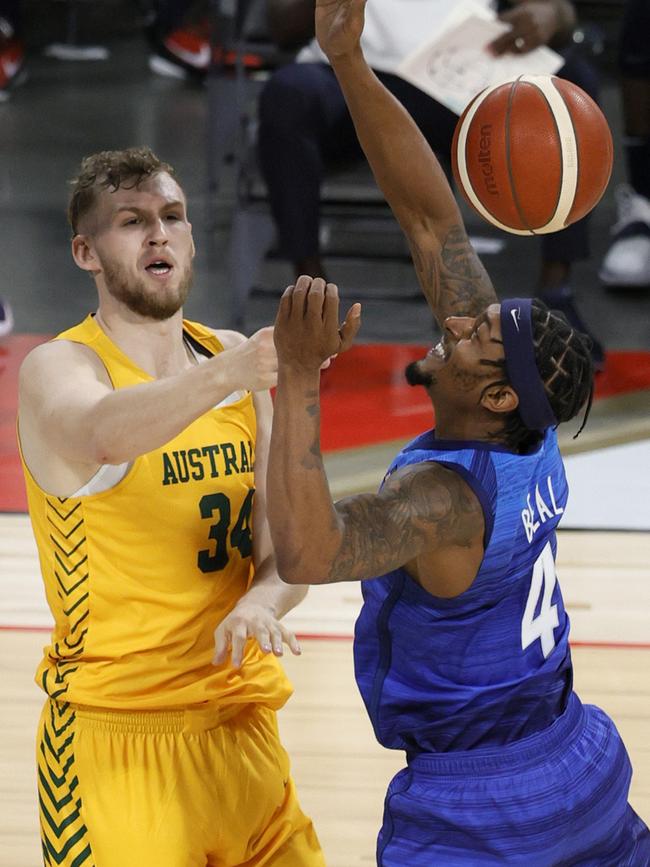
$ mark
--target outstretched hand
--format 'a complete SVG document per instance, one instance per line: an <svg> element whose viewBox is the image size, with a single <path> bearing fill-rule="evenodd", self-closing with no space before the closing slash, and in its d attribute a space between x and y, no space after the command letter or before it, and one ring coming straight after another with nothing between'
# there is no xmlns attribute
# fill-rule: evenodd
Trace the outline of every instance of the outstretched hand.
<svg viewBox="0 0 650 867"><path fill-rule="evenodd" d="M361 324L361 305L356 303L349 309L342 325L339 319L339 300L337 286L320 278L312 278L304 275L299 277L296 283L286 289L281 299L274 330L274 338L279 363L306 370L317 370L330 358L347 350L352 344Z"/></svg>
<svg viewBox="0 0 650 867"><path fill-rule="evenodd" d="M283 645L286 644L294 655L300 655L301 649L295 634L282 623L268 607L250 601L244 596L230 613L219 625L215 631L215 649L212 661L214 665L222 665L230 656L232 667L240 668L244 657L246 645L249 639L255 639L263 652L283 656Z"/></svg>
<svg viewBox="0 0 650 867"><path fill-rule="evenodd" d="M359 44L364 25L364 13L366 0L316 0L315 17L315 30L318 43L325 54L331 59L347 54L354 50Z"/></svg>

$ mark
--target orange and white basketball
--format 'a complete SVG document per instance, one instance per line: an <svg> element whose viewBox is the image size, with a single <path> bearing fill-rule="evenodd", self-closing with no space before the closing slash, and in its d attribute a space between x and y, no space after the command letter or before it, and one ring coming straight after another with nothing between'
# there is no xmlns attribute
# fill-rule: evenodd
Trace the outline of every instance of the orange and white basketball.
<svg viewBox="0 0 650 867"><path fill-rule="evenodd" d="M591 211L604 193L611 173L613 157L612 137L605 117L593 100L573 83L554 76L540 75L522 75L515 79L486 89L477 95L467 107L457 123L452 146L452 161L454 177L467 202L490 223L510 233L524 235L551 233L563 229Z"/></svg>

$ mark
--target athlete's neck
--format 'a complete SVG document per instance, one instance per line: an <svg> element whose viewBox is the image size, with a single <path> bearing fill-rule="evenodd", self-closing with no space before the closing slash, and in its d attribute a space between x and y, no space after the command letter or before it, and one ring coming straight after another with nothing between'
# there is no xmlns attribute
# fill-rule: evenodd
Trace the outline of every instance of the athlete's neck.
<svg viewBox="0 0 650 867"><path fill-rule="evenodd" d="M181 309L168 319L160 321L149 319L132 314L127 318L114 311L108 311L101 306L95 314L95 321L105 334L139 367L154 378L163 378L177 374L191 365L183 339L182 314Z"/></svg>
<svg viewBox="0 0 650 867"><path fill-rule="evenodd" d="M507 445L505 434L502 431L502 425L495 419L493 414L482 413L480 418L455 412L449 414L436 409L436 419L435 434L436 438L448 441L483 442L495 445Z"/></svg>

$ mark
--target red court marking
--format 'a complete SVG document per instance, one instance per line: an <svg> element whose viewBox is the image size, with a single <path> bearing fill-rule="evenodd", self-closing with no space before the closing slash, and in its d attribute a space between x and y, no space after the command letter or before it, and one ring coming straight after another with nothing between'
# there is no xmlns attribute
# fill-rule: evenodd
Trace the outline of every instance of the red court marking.
<svg viewBox="0 0 650 867"><path fill-rule="evenodd" d="M634 351L621 352L608 352L606 358L606 365L604 371L596 377L596 384L595 395L597 399L620 395L650 388L650 352Z"/></svg>
<svg viewBox="0 0 650 867"><path fill-rule="evenodd" d="M322 377L322 446L324 451L333 451L413 437L433 425L433 409L423 389L408 387L402 373L408 363L423 357L429 346L393 344L369 344L356 346L335 361ZM32 347L48 339L47 335L14 335L0 346L0 511L26 511L26 500L15 436L15 421L18 368L23 358ZM650 388L650 352L608 352L606 370L596 379L596 399Z"/></svg>
<svg viewBox="0 0 650 867"><path fill-rule="evenodd" d="M410 387L404 379L404 369L411 362L422 358L429 347L406 345L360 345L335 360L322 376L322 445L324 452L379 443L396 439L411 437L433 426L433 411L431 403L423 389Z"/></svg>
<svg viewBox="0 0 650 867"><path fill-rule="evenodd" d="M0 344L0 511L27 511L26 497L16 440L16 416L18 371L23 359L32 348L48 339L46 335L14 335Z"/></svg>
<svg viewBox="0 0 650 867"><path fill-rule="evenodd" d="M408 362L422 358L430 346L368 344L355 347L337 359L323 375L322 386L323 451L329 451L373 444L416 435L433 425L433 413L431 405L423 389L410 387L404 380L403 372ZM608 352L605 371L596 378L595 398L599 399L650 388L650 352L632 351Z"/></svg>
<svg viewBox="0 0 650 867"><path fill-rule="evenodd" d="M650 643L630 642L573 641L570 641L570 646L597 649L597 648L608 649L637 649L650 650ZM328 634L321 634L309 633L307 634L297 633L296 636L299 641L309 641L313 640L332 641L340 641L353 642L353 635ZM6 625L0 624L0 631L15 632L36 632L51 633L51 627L42 626Z"/></svg>
<svg viewBox="0 0 650 867"><path fill-rule="evenodd" d="M53 627L40 626L10 625L0 625L0 631L15 632L46 632L51 633Z"/></svg>

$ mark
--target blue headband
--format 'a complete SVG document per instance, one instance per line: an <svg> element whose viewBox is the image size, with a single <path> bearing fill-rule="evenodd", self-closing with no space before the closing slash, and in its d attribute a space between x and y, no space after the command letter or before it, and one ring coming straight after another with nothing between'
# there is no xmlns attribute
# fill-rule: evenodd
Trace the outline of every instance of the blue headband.
<svg viewBox="0 0 650 867"><path fill-rule="evenodd" d="M527 429L541 431L558 423L547 398L542 380L535 361L531 319L532 299L507 299L501 303L500 320L505 356L505 362L508 378L519 399L519 413Z"/></svg>

